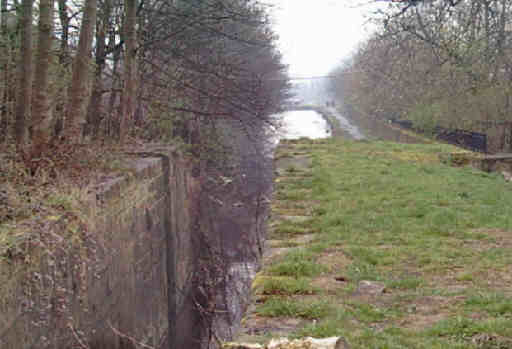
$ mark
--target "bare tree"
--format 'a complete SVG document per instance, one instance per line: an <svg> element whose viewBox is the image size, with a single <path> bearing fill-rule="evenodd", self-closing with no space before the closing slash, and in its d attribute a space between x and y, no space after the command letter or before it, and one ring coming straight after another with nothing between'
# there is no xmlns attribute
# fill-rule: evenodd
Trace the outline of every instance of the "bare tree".
<svg viewBox="0 0 512 349"><path fill-rule="evenodd" d="M505 125L510 124L512 79L512 33L509 29L512 17L512 2L500 0L476 0L454 1L440 0L436 1L397 1L384 15L381 29L361 47L349 66L340 71L337 85L344 94L343 98L353 110L374 117L407 119L425 131L432 131L438 127L464 129L470 131L486 133L491 142L503 144L492 147L500 151L509 151L507 138L512 129L506 130L484 126L491 121ZM497 142L493 140L499 132L504 141Z"/></svg>
<svg viewBox="0 0 512 349"><path fill-rule="evenodd" d="M7 92L8 74L7 70L9 65L10 53L7 26L7 13L8 9L7 4L7 0L0 0L0 53L0 75L1 79L0 84L0 132L5 136L8 122L7 121L6 90Z"/></svg>
<svg viewBox="0 0 512 349"><path fill-rule="evenodd" d="M6 33L5 32L6 23L7 19L7 0L1 0L0 3L0 26L2 30L2 34Z"/></svg>
<svg viewBox="0 0 512 349"><path fill-rule="evenodd" d="M99 137L100 124L104 116L102 108L102 97L105 93L104 74L104 70L106 65L107 53L107 34L112 32L111 19L113 5L111 0L104 0L100 7L100 13L98 16L96 34L96 43L95 56L96 64L93 84L90 102L88 107L87 116L87 123L86 128L84 131L86 137L91 137L95 139ZM116 41L112 38L110 38L111 42Z"/></svg>
<svg viewBox="0 0 512 349"><path fill-rule="evenodd" d="M125 48L124 65L124 85L120 108L119 136L121 143L123 143L126 135L128 123L132 120L134 114L135 104L136 82L136 45L137 41L136 28L136 22L137 0L124 0L125 8L124 35Z"/></svg>
<svg viewBox="0 0 512 349"><path fill-rule="evenodd" d="M35 73L35 85L37 88L34 94L32 116L31 124L32 128L32 139L34 150L43 151L45 146L49 141L51 134L51 112L48 93L49 85L49 69L51 58L51 50L53 26L53 18L54 0L39 0L38 50Z"/></svg>
<svg viewBox="0 0 512 349"><path fill-rule="evenodd" d="M32 90L32 80L33 76L32 61L32 22L33 0L23 0L22 3L21 25L21 37L20 56L18 70L18 93L16 103L16 114L15 131L16 141L18 148L23 148L26 142L27 130L26 124L30 110Z"/></svg>
<svg viewBox="0 0 512 349"><path fill-rule="evenodd" d="M67 59L69 54L68 44L69 42L70 20L68 13L67 4L67 0L58 0L58 6L59 18L61 27L60 48L60 57L59 59L61 64L67 63Z"/></svg>
<svg viewBox="0 0 512 349"><path fill-rule="evenodd" d="M77 50L73 64L73 71L68 101L66 111L66 128L65 137L67 137L69 142L78 143L82 142L82 132L85 121L85 109L88 98L89 86L90 55L91 53L94 30L96 20L97 4L97 0L85 0L84 12L80 32L80 36Z"/></svg>

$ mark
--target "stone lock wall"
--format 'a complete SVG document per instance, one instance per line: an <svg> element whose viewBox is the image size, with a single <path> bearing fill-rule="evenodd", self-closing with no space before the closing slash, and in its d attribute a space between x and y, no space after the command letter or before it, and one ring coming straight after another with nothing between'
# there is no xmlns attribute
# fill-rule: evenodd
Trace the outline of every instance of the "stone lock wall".
<svg viewBox="0 0 512 349"><path fill-rule="evenodd" d="M194 228L197 221L197 204L200 180L193 176L193 166L171 148L155 148L127 153L128 174L104 182L87 205L84 215L89 229L82 231L74 226L70 227L65 217L50 221L46 227L48 239L63 247L51 252L30 248L31 263L24 258L4 258L0 263L0 349L54 348L72 348L111 349L134 348L143 344L156 348L168 347L170 339L179 348L185 348L190 337L182 335L192 330L199 320L192 306L191 290L198 250L194 246ZM73 244L74 235L82 237L82 244ZM71 240L61 237L70 235Z"/></svg>

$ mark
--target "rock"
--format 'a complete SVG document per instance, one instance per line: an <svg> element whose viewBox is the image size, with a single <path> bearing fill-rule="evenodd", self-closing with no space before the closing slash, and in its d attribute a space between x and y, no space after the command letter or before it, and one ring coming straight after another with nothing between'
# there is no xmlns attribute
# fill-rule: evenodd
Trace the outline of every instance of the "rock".
<svg viewBox="0 0 512 349"><path fill-rule="evenodd" d="M386 289L384 283L375 281L370 281L362 280L364 281L360 281L357 289L357 293L364 295L376 295L380 294L385 293Z"/></svg>
<svg viewBox="0 0 512 349"><path fill-rule="evenodd" d="M472 343L478 347L476 348L487 349L504 349L512 347L512 338L505 337L495 334L482 333L477 335L472 338Z"/></svg>
<svg viewBox="0 0 512 349"><path fill-rule="evenodd" d="M512 174L510 172L506 171L502 171L502 174L505 180L505 181L509 182L512 181Z"/></svg>
<svg viewBox="0 0 512 349"><path fill-rule="evenodd" d="M265 348L261 345L256 343L225 343L222 345L222 349L263 349Z"/></svg>
<svg viewBox="0 0 512 349"><path fill-rule="evenodd" d="M333 337L318 339L309 337L302 339L290 340L285 338L275 339L271 340L266 349L348 349L349 347L345 340L341 337Z"/></svg>
<svg viewBox="0 0 512 349"><path fill-rule="evenodd" d="M260 344L242 343L227 343L223 345L222 349L350 349L349 345L343 337L332 337L320 339L311 338L310 336L302 339L290 340L286 338L272 339L267 346L261 346Z"/></svg>
<svg viewBox="0 0 512 349"><path fill-rule="evenodd" d="M347 341L342 337L339 337L336 343L335 348L336 349L349 349L351 348Z"/></svg>

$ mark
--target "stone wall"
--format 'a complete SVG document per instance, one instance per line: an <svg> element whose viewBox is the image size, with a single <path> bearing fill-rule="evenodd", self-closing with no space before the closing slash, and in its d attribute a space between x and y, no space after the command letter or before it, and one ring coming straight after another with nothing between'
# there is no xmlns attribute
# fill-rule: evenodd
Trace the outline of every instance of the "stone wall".
<svg viewBox="0 0 512 349"><path fill-rule="evenodd" d="M199 319L192 306L191 292L198 254L194 231L197 221L199 181L193 174L193 166L171 148L155 148L142 151L134 151L126 155L126 173L122 176L104 181L95 191L94 195L80 212L84 224L79 224L67 217L50 217L44 226L32 227L28 224L26 229L33 229L39 245L30 240L20 244L25 250L0 260L0 345L1 349L56 348L76 348L107 349L136 348L141 343L156 348L168 347L170 339L179 348L191 347L187 341L195 340L193 330ZM41 248L43 244L55 246L52 250Z"/></svg>

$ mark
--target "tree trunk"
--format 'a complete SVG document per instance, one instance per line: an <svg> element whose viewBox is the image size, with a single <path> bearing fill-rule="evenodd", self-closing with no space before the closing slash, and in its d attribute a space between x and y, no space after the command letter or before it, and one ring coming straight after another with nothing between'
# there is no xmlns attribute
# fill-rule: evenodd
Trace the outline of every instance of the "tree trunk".
<svg viewBox="0 0 512 349"><path fill-rule="evenodd" d="M16 100L16 111L15 132L17 147L22 150L26 141L26 122L30 108L32 89L32 16L33 0L22 0L21 28L21 39L18 72L18 94Z"/></svg>
<svg viewBox="0 0 512 349"><path fill-rule="evenodd" d="M97 0L86 0L85 5L83 18L81 26L78 48L74 59L72 77L69 96L66 111L65 129L64 134L68 142L77 143L81 143L83 126L85 122L85 105L88 98L89 68L92 43L96 18L97 4Z"/></svg>
<svg viewBox="0 0 512 349"><path fill-rule="evenodd" d="M499 18L499 29L497 41L497 58L494 64L493 80L497 82L500 68L501 68L506 58L505 55L505 41L506 37L507 15L507 0L501 0L501 14Z"/></svg>
<svg viewBox="0 0 512 349"><path fill-rule="evenodd" d="M106 47L106 33L110 31L110 19L112 8L111 0L105 0L102 7L101 19L97 21L96 40L96 68L92 91L91 98L87 113L87 124L85 132L85 136L94 139L98 139L100 124L102 119L101 114L102 99L104 86L103 81L103 69L104 71L107 52Z"/></svg>
<svg viewBox="0 0 512 349"><path fill-rule="evenodd" d="M67 74L68 68L71 63L69 48L69 40L70 18L68 14L67 0L58 0L58 7L59 21L61 25L60 45L59 58L59 63L62 69L58 75L57 79L64 82L67 78ZM62 91L62 94L60 95L55 107L54 123L53 127L55 136L59 137L63 129L65 115L66 105L68 99L68 95L67 91Z"/></svg>
<svg viewBox="0 0 512 349"><path fill-rule="evenodd" d="M125 0L125 13L124 30L125 48L124 71L124 85L121 103L120 122L119 136L122 144L124 141L129 123L133 118L135 102L135 94L136 88L135 84L136 58L136 18L137 0Z"/></svg>
<svg viewBox="0 0 512 349"><path fill-rule="evenodd" d="M118 91L121 87L119 86L121 85L118 71L120 62L120 50L115 50L113 54L112 71L112 75L111 90L108 104L107 115L107 126L106 135L110 136L119 135L115 130L114 124L115 120L115 116L119 114L114 112L116 108L116 104L118 99ZM111 42L114 42L114 38L110 38Z"/></svg>
<svg viewBox="0 0 512 349"><path fill-rule="evenodd" d="M7 0L1 0L0 3L0 23L1 33L2 35L5 34L6 21L7 15Z"/></svg>
<svg viewBox="0 0 512 349"><path fill-rule="evenodd" d="M34 84L37 88L34 95L33 104L31 126L32 124L32 137L34 149L42 150L44 145L48 143L51 136L51 113L48 93L49 85L49 68L51 57L51 51L53 23L53 16L54 0L39 0L39 7L40 11L38 31L39 30L38 42L39 42L35 73L35 79Z"/></svg>
<svg viewBox="0 0 512 349"><path fill-rule="evenodd" d="M60 41L60 51L59 62L66 65L69 52L68 50L69 32L69 25L70 19L68 15L66 0L58 0L58 7L59 17L62 29Z"/></svg>
<svg viewBox="0 0 512 349"><path fill-rule="evenodd" d="M9 41L7 31L7 0L1 0L0 3L0 135L4 140L7 133L7 105L6 96L8 76L7 70L10 57Z"/></svg>

